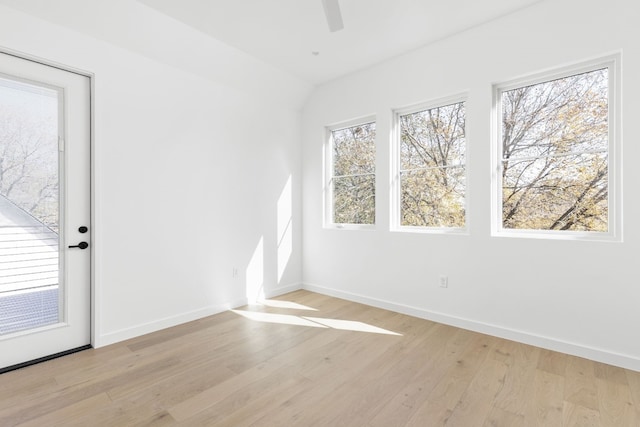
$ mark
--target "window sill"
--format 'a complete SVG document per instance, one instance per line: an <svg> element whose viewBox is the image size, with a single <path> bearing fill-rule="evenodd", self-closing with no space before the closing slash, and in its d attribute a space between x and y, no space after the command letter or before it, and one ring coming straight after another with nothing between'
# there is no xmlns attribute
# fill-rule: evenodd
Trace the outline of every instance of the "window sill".
<svg viewBox="0 0 640 427"><path fill-rule="evenodd" d="M558 231L536 230L509 230L502 229L492 232L492 237L505 238L537 239L556 240L575 241L596 242L622 242L622 238L618 237L611 233L570 231Z"/></svg>
<svg viewBox="0 0 640 427"><path fill-rule="evenodd" d="M341 230L362 231L374 231L377 229L375 224L325 224L324 229L331 230Z"/></svg>
<svg viewBox="0 0 640 427"><path fill-rule="evenodd" d="M403 226L399 226L401 227L396 227L391 230L393 232L405 233L418 234L426 234L449 235L470 235L468 228L457 228L435 227L421 227Z"/></svg>

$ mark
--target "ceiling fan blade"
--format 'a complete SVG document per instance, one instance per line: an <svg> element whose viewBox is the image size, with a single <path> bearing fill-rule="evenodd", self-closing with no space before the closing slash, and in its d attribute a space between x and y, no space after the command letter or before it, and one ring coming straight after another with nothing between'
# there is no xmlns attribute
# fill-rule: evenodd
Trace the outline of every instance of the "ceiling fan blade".
<svg viewBox="0 0 640 427"><path fill-rule="evenodd" d="M326 17L330 32L335 32L343 29L344 27L341 13L339 4L339 0L322 0L322 2Z"/></svg>

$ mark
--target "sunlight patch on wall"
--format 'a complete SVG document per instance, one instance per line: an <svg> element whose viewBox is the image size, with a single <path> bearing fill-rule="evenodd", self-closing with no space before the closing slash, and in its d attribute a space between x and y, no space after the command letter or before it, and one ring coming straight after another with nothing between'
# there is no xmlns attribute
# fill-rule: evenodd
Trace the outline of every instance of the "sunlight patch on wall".
<svg viewBox="0 0 640 427"><path fill-rule="evenodd" d="M254 303L260 299L264 299L264 244L262 236L258 243L246 270L246 296L249 303Z"/></svg>
<svg viewBox="0 0 640 427"><path fill-rule="evenodd" d="M292 213L292 178L290 174L289 177L282 191L277 204L277 235L278 247L277 252L278 274L278 283L280 284L283 275L290 259L293 249Z"/></svg>

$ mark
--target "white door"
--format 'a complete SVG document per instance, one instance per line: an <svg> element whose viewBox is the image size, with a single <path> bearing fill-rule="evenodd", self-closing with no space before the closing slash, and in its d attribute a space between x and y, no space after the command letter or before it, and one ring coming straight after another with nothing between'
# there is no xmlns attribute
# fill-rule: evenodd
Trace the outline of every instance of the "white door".
<svg viewBox="0 0 640 427"><path fill-rule="evenodd" d="M91 249L90 202L90 79L85 76L0 52L0 372L6 368L87 346L90 342L90 253Z"/></svg>

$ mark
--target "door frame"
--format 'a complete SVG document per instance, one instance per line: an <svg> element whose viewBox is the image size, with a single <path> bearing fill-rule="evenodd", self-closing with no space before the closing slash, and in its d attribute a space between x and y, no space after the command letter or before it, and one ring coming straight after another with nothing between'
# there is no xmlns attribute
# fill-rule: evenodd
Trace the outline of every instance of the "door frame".
<svg viewBox="0 0 640 427"><path fill-rule="evenodd" d="M96 284L96 255L97 249L96 230L97 226L96 209L96 179L95 172L96 168L95 155L95 119L94 115L95 107L95 74L91 72L20 51L8 48L5 46L0 45L0 53L11 56L82 76L89 79L89 163L90 218L89 231L89 237L91 244L89 272L90 287L89 291L90 295L89 307L90 311L89 315L90 321L90 345L94 348L100 347L98 337L99 323L97 314L98 310L97 297L99 293ZM51 355L52 358L64 355L66 352L59 354ZM41 359L37 359L34 363L39 361L49 359L46 357Z"/></svg>

